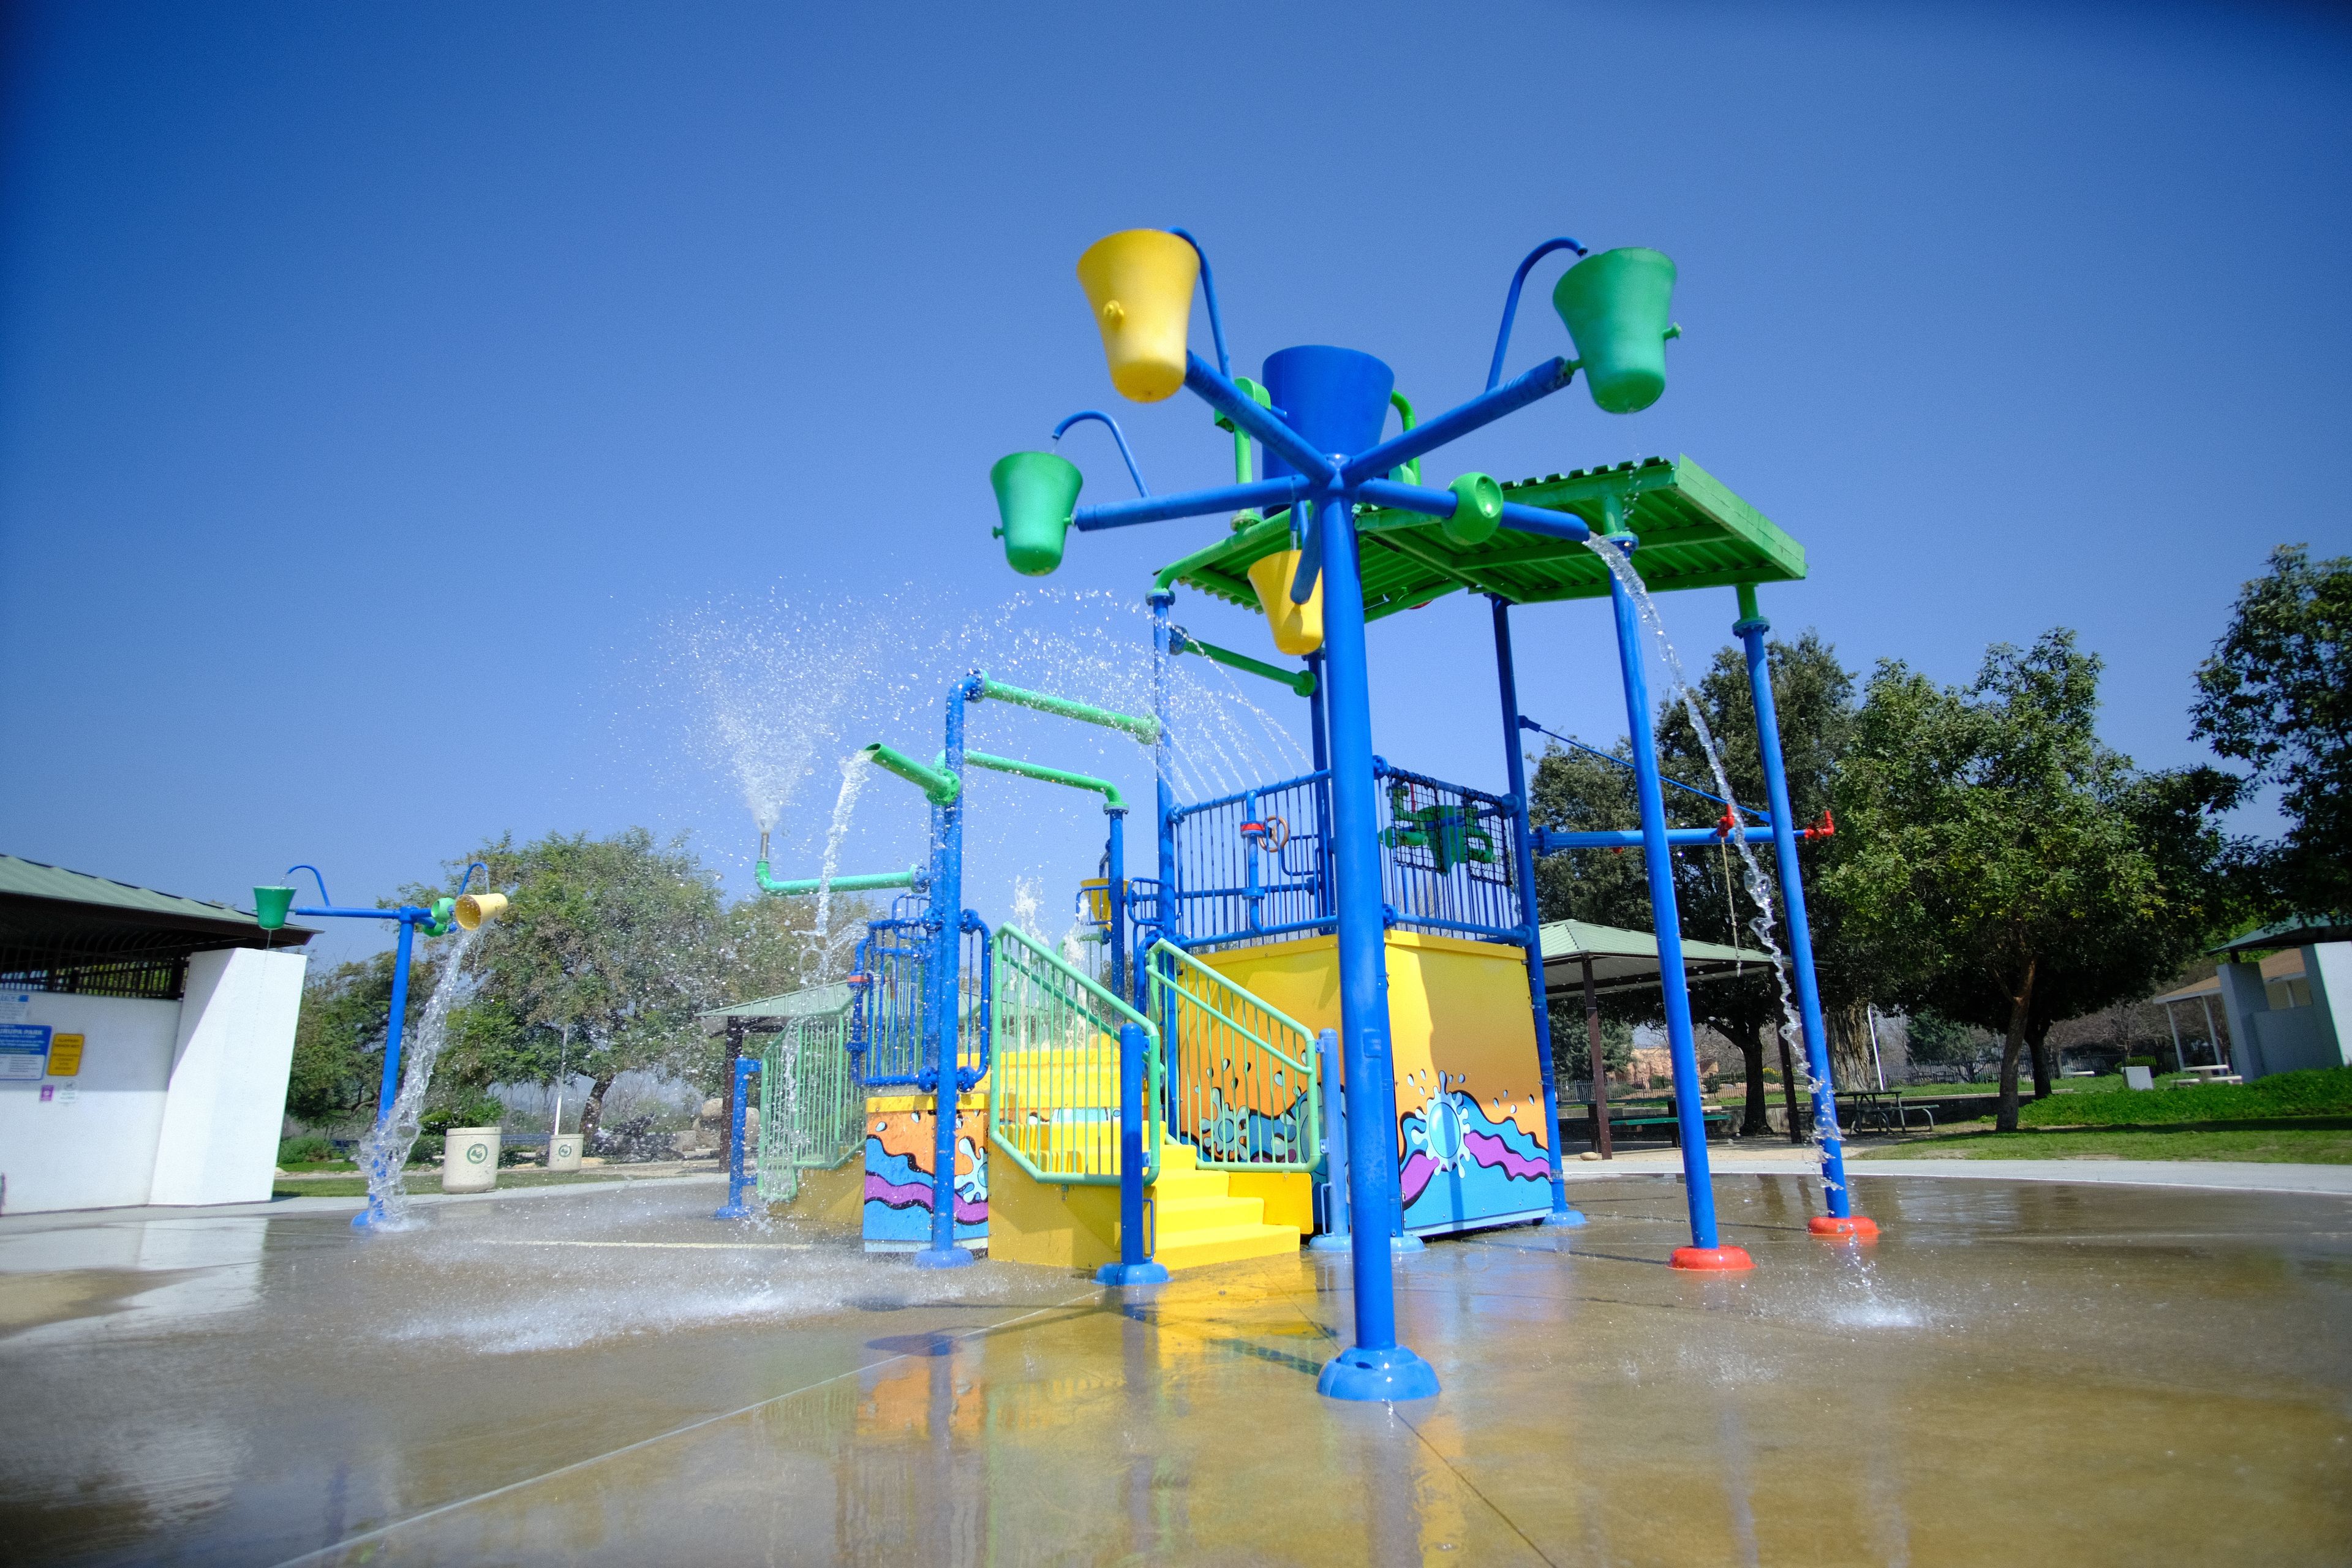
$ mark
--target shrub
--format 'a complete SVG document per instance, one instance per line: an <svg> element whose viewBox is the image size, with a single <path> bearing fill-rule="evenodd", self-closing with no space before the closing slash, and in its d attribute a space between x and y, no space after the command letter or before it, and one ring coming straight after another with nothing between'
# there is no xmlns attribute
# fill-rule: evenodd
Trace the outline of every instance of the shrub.
<svg viewBox="0 0 2352 1568"><path fill-rule="evenodd" d="M2124 1058L2120 1065L2124 1067L2140 1067L2155 1069L2158 1065L2157 1058L2153 1056L2142 1055L2134 1055Z"/></svg>
<svg viewBox="0 0 2352 1568"><path fill-rule="evenodd" d="M2242 1086L2208 1085L2150 1091L2105 1090L2068 1094L2026 1104L2020 1109L2021 1126L2045 1127L2067 1125L2121 1126L2326 1116L2352 1116L2352 1067L2281 1073Z"/></svg>
<svg viewBox="0 0 2352 1568"><path fill-rule="evenodd" d="M336 1155L331 1141L324 1136L306 1135L280 1141L276 1162L280 1166L327 1162L335 1159Z"/></svg>

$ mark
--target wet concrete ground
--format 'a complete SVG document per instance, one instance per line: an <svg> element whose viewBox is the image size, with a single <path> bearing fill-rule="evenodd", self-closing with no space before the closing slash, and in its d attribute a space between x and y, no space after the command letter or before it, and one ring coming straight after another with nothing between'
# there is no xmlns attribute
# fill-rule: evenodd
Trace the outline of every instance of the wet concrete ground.
<svg viewBox="0 0 2352 1568"><path fill-rule="evenodd" d="M999 1264L932 1277L779 1226L752 1233L713 1223L700 1186L438 1208L420 1233L364 1239L335 1214L122 1220L33 1216L0 1226L0 1559L11 1562L1595 1563L2344 1563L2352 1550L2352 1205L2344 1197L1873 1176L1861 1191L1889 1236L1868 1252L1806 1237L1810 1187L1795 1175L1722 1177L1725 1228L1760 1265L1743 1279L1697 1279L1663 1267L1683 1233L1675 1182L1637 1174L1579 1186L1593 1225L1564 1237L1525 1228L1433 1245L1401 1263L1405 1333L1444 1379L1437 1400L1388 1409L1321 1401L1313 1378L1349 1322L1346 1268L1305 1257L1204 1269L1124 1300L1060 1273Z"/></svg>

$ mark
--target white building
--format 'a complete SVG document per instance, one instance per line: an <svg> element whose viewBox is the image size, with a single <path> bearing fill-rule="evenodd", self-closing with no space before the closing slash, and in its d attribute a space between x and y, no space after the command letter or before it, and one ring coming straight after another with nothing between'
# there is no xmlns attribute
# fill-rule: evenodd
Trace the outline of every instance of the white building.
<svg viewBox="0 0 2352 1568"><path fill-rule="evenodd" d="M2231 1042L2231 1066L2248 1080L2279 1072L2352 1065L2352 927L2339 921L2301 921L2258 930L2212 951L2226 960L2242 953L2273 952L2273 959L2262 963L2223 962L2216 976Z"/></svg>
<svg viewBox="0 0 2352 1568"><path fill-rule="evenodd" d="M310 931L292 926L265 933L250 913L0 855L0 1212L17 1213L152 1205L191 1205L266 1201L269 1199Z"/></svg>

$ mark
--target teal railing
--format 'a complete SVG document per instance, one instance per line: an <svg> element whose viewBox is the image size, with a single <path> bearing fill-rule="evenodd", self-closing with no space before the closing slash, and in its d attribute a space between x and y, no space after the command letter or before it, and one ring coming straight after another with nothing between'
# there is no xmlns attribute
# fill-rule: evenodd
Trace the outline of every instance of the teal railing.
<svg viewBox="0 0 2352 1568"><path fill-rule="evenodd" d="M762 1054L761 1132L756 1170L758 1193L763 1203L788 1202L797 1194L802 1172L837 1168L863 1148L865 1131L865 1097L846 1047L851 1009L846 1003L837 1011L795 1018L768 1038Z"/></svg>
<svg viewBox="0 0 2352 1568"><path fill-rule="evenodd" d="M1172 1137L1195 1149L1198 1165L1205 1170L1299 1172L1313 1170L1320 1156L1319 1058L1314 1036L1305 1026L1171 943L1160 942L1148 954L1152 1011L1167 1042L1168 1121Z"/></svg>
<svg viewBox="0 0 2352 1568"><path fill-rule="evenodd" d="M1139 1114L1145 1116L1146 1183L1156 1180L1162 1131L1160 1030L1108 989L1028 935L1007 924L994 934L992 1062L988 1079L990 1142L1034 1179L1052 1184L1116 1185L1120 1178L1119 1032L1124 1025L1140 1025L1149 1041Z"/></svg>

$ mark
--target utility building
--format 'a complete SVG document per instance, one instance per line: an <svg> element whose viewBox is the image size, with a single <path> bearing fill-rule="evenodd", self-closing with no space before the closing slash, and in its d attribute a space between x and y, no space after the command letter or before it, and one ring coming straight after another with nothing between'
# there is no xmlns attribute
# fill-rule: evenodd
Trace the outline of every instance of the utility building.
<svg viewBox="0 0 2352 1568"><path fill-rule="evenodd" d="M152 1205L193 1205L268 1200L311 931L292 926L264 932L250 913L0 854L0 1212L17 1213Z"/></svg>

